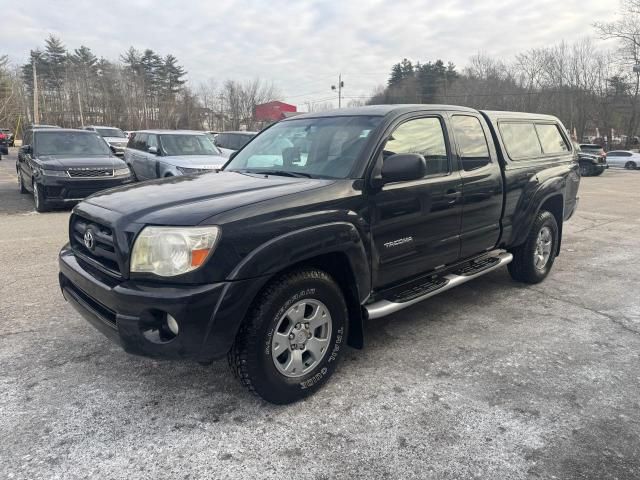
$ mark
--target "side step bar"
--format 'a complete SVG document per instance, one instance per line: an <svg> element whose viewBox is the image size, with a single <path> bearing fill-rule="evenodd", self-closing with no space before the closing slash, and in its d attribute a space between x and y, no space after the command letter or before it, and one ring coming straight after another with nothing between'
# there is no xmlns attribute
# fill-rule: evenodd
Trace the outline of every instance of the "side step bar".
<svg viewBox="0 0 640 480"><path fill-rule="evenodd" d="M474 270L462 272L458 270L453 273L446 274L441 278L444 280L439 288L429 289L422 295L402 301L383 299L364 306L368 314L368 318L373 319L380 318L398 311L469 281L480 276L503 266L511 262L513 258L512 254L507 252L502 252L496 256L488 257L497 259L497 261L493 262L475 273L470 273ZM461 275L457 273L465 273Z"/></svg>

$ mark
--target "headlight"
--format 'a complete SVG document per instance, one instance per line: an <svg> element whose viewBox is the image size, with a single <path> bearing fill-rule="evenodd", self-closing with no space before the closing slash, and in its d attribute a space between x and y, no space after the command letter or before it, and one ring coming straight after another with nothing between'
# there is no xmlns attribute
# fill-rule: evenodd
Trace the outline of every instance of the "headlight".
<svg viewBox="0 0 640 480"><path fill-rule="evenodd" d="M62 170L54 170L40 169L41 174L45 176L64 177L68 177L68 175L66 171Z"/></svg>
<svg viewBox="0 0 640 480"><path fill-rule="evenodd" d="M168 277L183 274L194 270L202 266L213 251L220 234L220 228L215 226L205 227L160 227L150 226L144 228L135 241L132 251L130 270L133 273L151 273L159 276Z"/></svg>
<svg viewBox="0 0 640 480"><path fill-rule="evenodd" d="M177 170L181 173L185 175L199 173L203 172L203 170L198 168L193 168L176 166Z"/></svg>
<svg viewBox="0 0 640 480"><path fill-rule="evenodd" d="M114 176L128 176L130 175L130 171L128 167L124 167L122 168L118 168L114 170Z"/></svg>

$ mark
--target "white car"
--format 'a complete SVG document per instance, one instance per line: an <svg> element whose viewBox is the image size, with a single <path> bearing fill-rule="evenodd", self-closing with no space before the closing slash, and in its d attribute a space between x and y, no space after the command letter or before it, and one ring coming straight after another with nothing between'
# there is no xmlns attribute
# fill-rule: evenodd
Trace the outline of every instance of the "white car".
<svg viewBox="0 0 640 480"><path fill-rule="evenodd" d="M640 153L630 151L620 150L615 150L607 153L607 164L611 167L619 167L628 169L633 170L640 168Z"/></svg>
<svg viewBox="0 0 640 480"><path fill-rule="evenodd" d="M128 138L123 131L118 128L105 126L88 126L84 129L86 130L95 132L101 136L110 148L116 155L123 156L128 140Z"/></svg>

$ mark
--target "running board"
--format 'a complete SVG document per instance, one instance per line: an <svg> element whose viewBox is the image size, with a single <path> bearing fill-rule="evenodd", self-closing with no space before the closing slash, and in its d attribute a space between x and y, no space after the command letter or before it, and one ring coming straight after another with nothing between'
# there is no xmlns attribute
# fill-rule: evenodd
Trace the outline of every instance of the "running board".
<svg viewBox="0 0 640 480"><path fill-rule="evenodd" d="M455 287L503 266L511 262L513 258L512 253L503 252L495 256L490 256L477 262L471 262L469 266L438 277L436 276L431 279L405 289L408 295L393 294L390 299L383 299L364 306L369 319L376 319L391 314Z"/></svg>

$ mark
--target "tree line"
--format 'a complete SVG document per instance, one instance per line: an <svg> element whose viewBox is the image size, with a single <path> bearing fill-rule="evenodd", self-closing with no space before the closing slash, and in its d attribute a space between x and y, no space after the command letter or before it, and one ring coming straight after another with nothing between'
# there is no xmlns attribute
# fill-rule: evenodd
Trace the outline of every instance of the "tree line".
<svg viewBox="0 0 640 480"><path fill-rule="evenodd" d="M608 146L637 146L638 142L640 66L640 0L624 0L618 21L607 23L598 23L593 26L601 39L617 39L618 47L612 50L601 49L589 37L571 44L563 42L548 47L531 49L516 55L513 61L507 62L482 54L475 55L467 66L459 71L453 63L440 60L419 63L405 58L391 68L387 85L378 89L366 103L372 104L389 103L450 103L481 109L522 111L551 114L560 118L571 133L581 141L598 136L595 140Z"/></svg>
<svg viewBox="0 0 640 480"><path fill-rule="evenodd" d="M254 128L253 112L256 104L274 100L278 94L274 87L258 79L244 82L233 80L226 81L219 87L212 81L205 82L194 89L188 85L184 68L173 54L162 55L150 49L140 51L131 47L115 61L97 57L89 47L83 45L71 50L57 37L51 35L44 41L44 48L30 51L29 61L17 68L10 69L6 56L0 56L0 125L15 127L20 116L22 123L54 124L65 127L78 127L86 125L112 125L128 130L148 128L195 129L227 129Z"/></svg>

